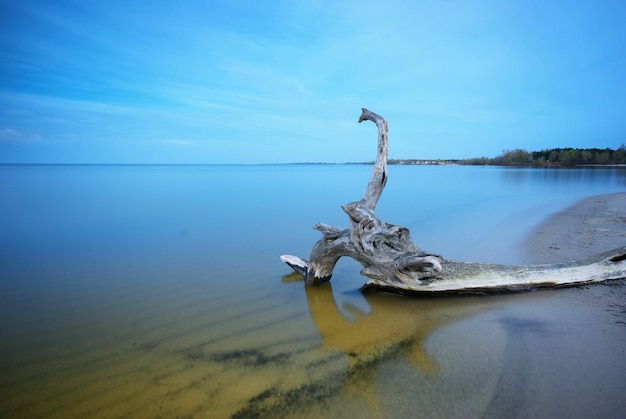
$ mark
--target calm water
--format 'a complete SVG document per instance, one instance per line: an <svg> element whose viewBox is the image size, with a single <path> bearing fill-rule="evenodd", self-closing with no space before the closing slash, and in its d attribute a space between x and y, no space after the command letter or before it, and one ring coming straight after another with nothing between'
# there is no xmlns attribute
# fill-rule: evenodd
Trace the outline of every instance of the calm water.
<svg viewBox="0 0 626 419"><path fill-rule="evenodd" d="M262 416L393 417L585 415L617 416L626 409L624 327L617 339L606 339L604 320L592 307L567 300L562 290L510 296L424 299L362 294L355 290L365 281L355 261L341 260L330 287L305 288L278 259L286 253L307 257L319 234L311 228L317 221L342 227L349 224L339 205L361 198L372 166L350 165L264 166L0 166L0 417L247 417ZM626 168L595 168L559 170L448 166L391 166L389 182L376 211L383 220L409 227L417 246L453 259L506 263L528 263L521 244L531 226L589 195L626 191Z"/></svg>

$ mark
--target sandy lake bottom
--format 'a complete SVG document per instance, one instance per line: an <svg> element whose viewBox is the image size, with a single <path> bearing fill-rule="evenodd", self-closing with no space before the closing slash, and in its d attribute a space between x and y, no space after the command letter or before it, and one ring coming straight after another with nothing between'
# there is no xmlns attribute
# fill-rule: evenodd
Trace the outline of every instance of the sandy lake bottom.
<svg viewBox="0 0 626 419"><path fill-rule="evenodd" d="M409 298L383 294L362 294L356 290L364 282L356 262L340 260L330 286L305 287L277 257L284 252L305 256L319 235L309 227L318 221L346 225L338 205L348 201L343 188L326 197L328 201L303 207L302 196L286 199L270 209L249 205L250 197L281 191L273 183L326 182L347 171L361 190L369 173L360 167L318 168L274 168L218 169L212 168L15 168L0 171L9 186L0 201L3 222L0 238L0 418L164 417L622 417L626 407L626 292L624 281L511 295ZM624 191L623 172L519 172L448 168L402 168L390 182L389 198L383 193L380 212L385 219L410 226L416 243L438 253L468 260L480 253L505 264L512 255L520 262L533 262L538 256L523 250L525 234L554 237L540 243L539 253L567 258L567 242L585 253L619 229L577 218L585 233L570 227L568 236L559 236L533 220L566 219L560 211L587 196ZM492 187L482 195L458 192L457 200L442 207L412 204L413 211L393 204L413 182L414 172L452 185L466 178L465 191L479 178ZM519 204L538 194L546 200L533 202L512 215L500 215L520 192ZM458 221L467 226L456 242L444 248ZM622 226L620 208L608 203L605 209L615 215L614 226ZM230 169L237 182L221 187L218 182ZM214 197L230 197L226 208ZM206 177L217 182L206 186Z"/></svg>

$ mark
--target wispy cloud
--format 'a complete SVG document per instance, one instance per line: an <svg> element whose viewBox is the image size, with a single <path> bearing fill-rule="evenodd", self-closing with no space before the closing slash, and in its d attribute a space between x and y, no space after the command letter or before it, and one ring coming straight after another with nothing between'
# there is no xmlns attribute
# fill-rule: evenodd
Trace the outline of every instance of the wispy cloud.
<svg viewBox="0 0 626 419"><path fill-rule="evenodd" d="M29 142L40 141L42 137L38 134L32 133L24 133L14 129L10 128L5 128L0 130L0 141L9 142Z"/></svg>
<svg viewBox="0 0 626 419"><path fill-rule="evenodd" d="M362 160L359 142L364 130L354 122L362 105L389 118L394 137L393 149L418 158L427 146L433 150L426 157L462 157L492 153L492 148L547 147L557 134L564 141L585 137L588 145L600 137L621 140L625 132L622 124L626 84L622 83L626 11L617 0L573 0L568 8L531 2L495 3L489 0L478 0L469 5L462 2L412 2L389 0L382 9L375 0L363 0L357 7L350 1L248 2L214 1L209 11L203 3L191 1L172 9L162 5L99 3L70 0L61 3L35 0L6 4L6 36L0 39L0 129L3 144L37 138L23 133L39 132L47 143L63 139L71 132L74 143L89 151L99 140L119 152L121 142L133 142L138 159L160 153L166 161L171 154L235 162L247 152L248 161L300 160L303 153L316 160Z"/></svg>
<svg viewBox="0 0 626 419"><path fill-rule="evenodd" d="M7 128L0 130L0 140L14 139L20 136L19 132L13 129Z"/></svg>
<svg viewBox="0 0 626 419"><path fill-rule="evenodd" d="M185 139L153 139L152 141L156 143L163 144L167 144L179 146L192 146L196 144L196 141L189 140Z"/></svg>

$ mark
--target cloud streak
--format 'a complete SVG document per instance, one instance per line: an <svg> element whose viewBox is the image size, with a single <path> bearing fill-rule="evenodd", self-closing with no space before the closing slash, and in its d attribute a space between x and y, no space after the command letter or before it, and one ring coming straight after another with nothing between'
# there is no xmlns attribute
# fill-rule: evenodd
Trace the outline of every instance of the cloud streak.
<svg viewBox="0 0 626 419"><path fill-rule="evenodd" d="M197 144L195 143L197 142L184 139L154 139L153 141L156 143L169 145L182 146L188 147Z"/></svg>
<svg viewBox="0 0 626 419"><path fill-rule="evenodd" d="M0 46L0 125L22 132L39 132L43 142L72 137L86 146L80 158L88 156L89 142L99 142L115 158L121 140L136 143L136 160L159 152L160 139L184 139L201 147L188 157L196 160L204 144L214 144L204 157L208 163L288 161L307 159L318 161L368 160L370 153L361 150L363 132L353 121L363 105L390 119L393 157L456 158L496 154L505 148L537 149L562 146L620 146L626 131L621 121L626 104L626 88L621 81L626 68L625 8L617 1L574 0L567 7L535 1L503 3L481 0L470 3L461 2L361 2L357 9L352 2L271 2L242 4L216 1L208 11L204 2L188 2L175 8L137 3L34 2L27 7L21 3L0 6L8 26Z"/></svg>

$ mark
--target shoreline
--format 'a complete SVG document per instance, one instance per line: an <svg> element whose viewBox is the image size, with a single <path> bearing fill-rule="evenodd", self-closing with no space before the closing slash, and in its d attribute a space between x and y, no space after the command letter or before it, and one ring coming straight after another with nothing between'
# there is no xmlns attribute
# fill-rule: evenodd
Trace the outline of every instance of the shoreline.
<svg viewBox="0 0 626 419"><path fill-rule="evenodd" d="M530 231L523 243L523 247L530 263L535 264L558 263L584 258L620 247L626 246L626 192L617 193L588 197L557 213L551 215L545 220Z"/></svg>

